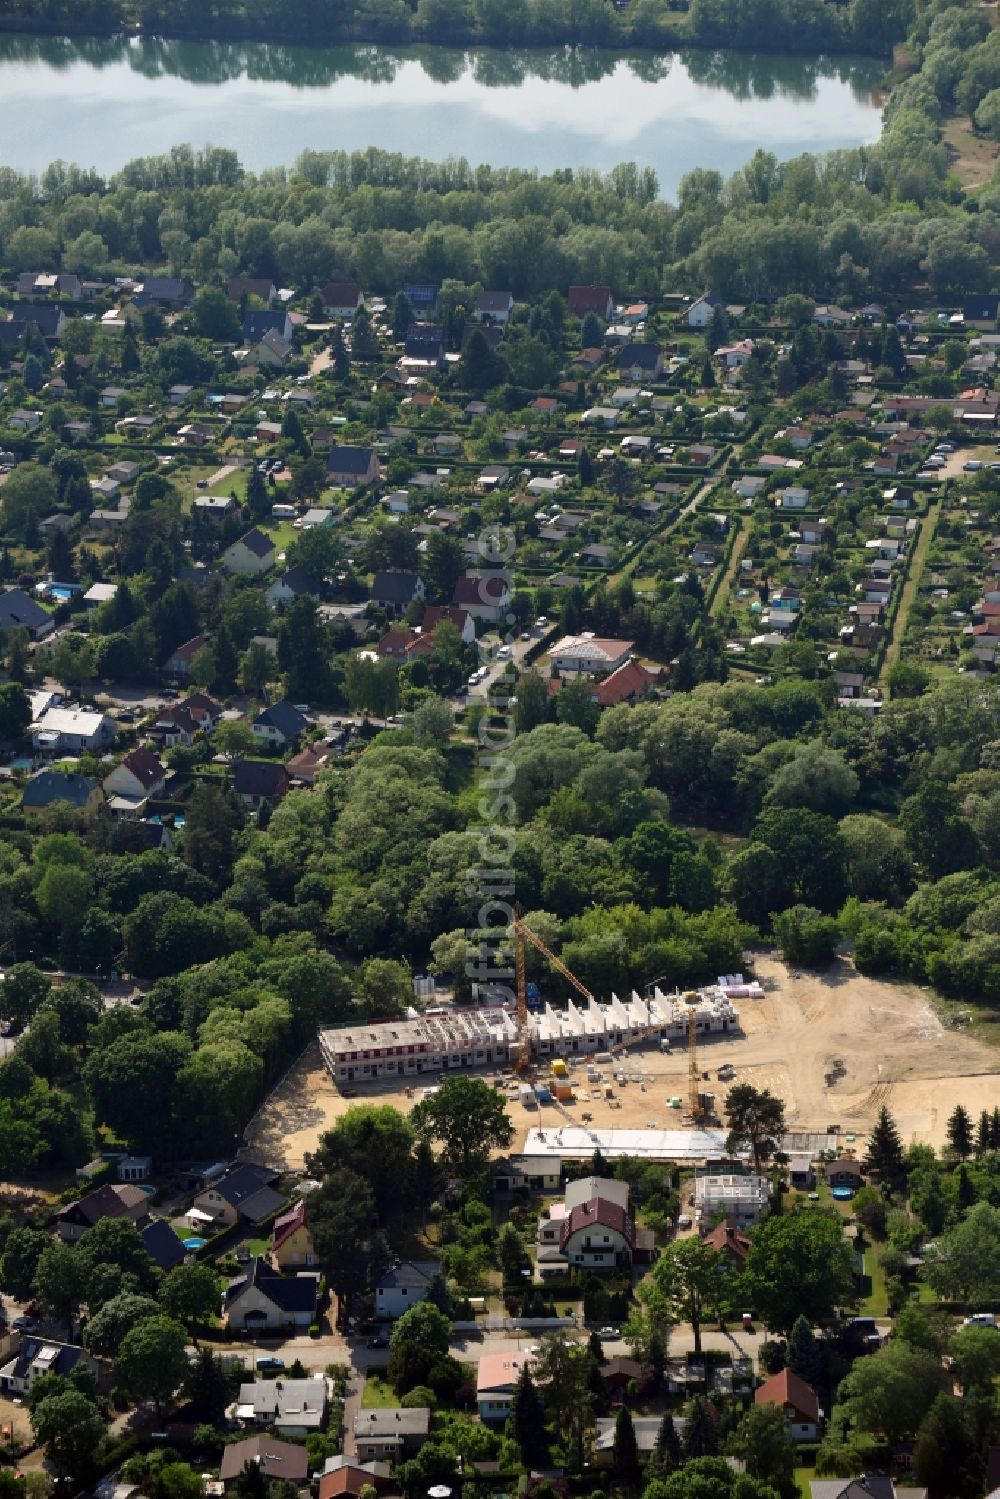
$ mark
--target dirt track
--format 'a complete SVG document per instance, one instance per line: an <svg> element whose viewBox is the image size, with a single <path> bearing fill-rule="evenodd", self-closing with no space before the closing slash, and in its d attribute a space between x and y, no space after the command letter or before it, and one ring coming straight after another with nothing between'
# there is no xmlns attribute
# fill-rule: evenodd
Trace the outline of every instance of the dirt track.
<svg viewBox="0 0 1000 1499"><path fill-rule="evenodd" d="M941 1025L927 993L913 986L864 979L843 961L824 974L792 974L780 960L760 956L754 970L767 990L764 1000L740 1002L743 1036L702 1043L698 1061L711 1076L724 1061L736 1067L736 1080L770 1088L784 1100L790 1127L817 1131L838 1123L845 1133L865 1134L881 1102L889 1104L904 1139L943 1145L947 1117L959 1101L973 1113L1000 1104L1000 1051ZM324 1129L356 1101L389 1102L407 1112L421 1091L419 1081L410 1099L395 1085L370 1086L348 1100L335 1090L313 1044L247 1131L247 1155L298 1169ZM585 1099L566 1111L576 1121L586 1109L599 1127L643 1127L648 1120L662 1127L679 1124L679 1115L665 1106L667 1098L687 1092L687 1051L679 1046L671 1056L652 1049L637 1050L615 1067L644 1079L615 1089L617 1105ZM508 1106L521 1142L528 1127L556 1120L552 1109L526 1111L514 1100ZM721 1102L728 1085L714 1084Z"/></svg>

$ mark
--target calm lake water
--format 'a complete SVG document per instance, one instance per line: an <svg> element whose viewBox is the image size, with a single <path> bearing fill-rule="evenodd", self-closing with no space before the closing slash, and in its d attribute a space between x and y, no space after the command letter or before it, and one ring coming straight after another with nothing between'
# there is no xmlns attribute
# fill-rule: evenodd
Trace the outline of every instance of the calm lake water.
<svg viewBox="0 0 1000 1499"><path fill-rule="evenodd" d="M175 144L230 146L250 169L291 163L304 148L349 150L375 146L435 160L458 154L473 162L551 169L586 166L606 170L625 159L655 168L663 194L672 198L683 173L696 166L732 173L760 146L783 158L871 142L880 134L880 110L873 94L884 68L871 58L804 59L693 52L667 55L547 52L510 53L363 47L303 50L274 46L0 37L0 163L22 170L39 170L59 157L108 174L135 157L163 153Z"/></svg>

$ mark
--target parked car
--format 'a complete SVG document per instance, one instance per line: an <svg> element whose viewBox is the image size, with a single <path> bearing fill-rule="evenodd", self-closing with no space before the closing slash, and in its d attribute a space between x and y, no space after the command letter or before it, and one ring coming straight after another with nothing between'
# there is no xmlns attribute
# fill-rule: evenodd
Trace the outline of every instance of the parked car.
<svg viewBox="0 0 1000 1499"><path fill-rule="evenodd" d="M997 1326L997 1322L995 1314L987 1312L978 1312L970 1315L963 1320L963 1326L972 1326L990 1328L996 1330Z"/></svg>
<svg viewBox="0 0 1000 1499"><path fill-rule="evenodd" d="M284 1360L278 1357L271 1355L266 1355L257 1358L255 1362L256 1371L265 1372L269 1371L280 1372L286 1368Z"/></svg>

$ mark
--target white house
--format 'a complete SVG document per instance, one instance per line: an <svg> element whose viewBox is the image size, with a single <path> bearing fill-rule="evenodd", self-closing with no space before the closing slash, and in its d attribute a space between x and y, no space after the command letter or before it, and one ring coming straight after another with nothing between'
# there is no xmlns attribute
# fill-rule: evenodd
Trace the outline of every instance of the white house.
<svg viewBox="0 0 1000 1499"><path fill-rule="evenodd" d="M820 1439L821 1425L821 1412L815 1390L799 1376L786 1369L768 1379L755 1391L755 1405L760 1406L773 1405L781 1408L785 1416L791 1436L797 1442L815 1443Z"/></svg>
<svg viewBox="0 0 1000 1499"><path fill-rule="evenodd" d="M103 713L68 707L51 707L30 725L30 734L34 748L54 752L99 750L111 743L115 737L116 729L114 721Z"/></svg>
<svg viewBox="0 0 1000 1499"><path fill-rule="evenodd" d="M479 1418L483 1421L500 1423L505 1422L510 1413L514 1389L522 1370L533 1365L534 1357L530 1352L485 1353L479 1361L477 1380L477 1401Z"/></svg>
<svg viewBox="0 0 1000 1499"><path fill-rule="evenodd" d="M615 671L628 660L636 643L632 641L599 638L588 632L579 635L563 637L552 646L550 653L550 662L558 675L604 675Z"/></svg>
<svg viewBox="0 0 1000 1499"><path fill-rule="evenodd" d="M272 1331L308 1328L315 1319L319 1274L301 1273L293 1277L276 1273L264 1258L254 1258L242 1274L231 1280L225 1294L224 1309L227 1326L232 1330L238 1329L257 1334Z"/></svg>
<svg viewBox="0 0 1000 1499"><path fill-rule="evenodd" d="M254 528L229 546L222 554L222 566L227 573L238 576L257 576L267 572L274 564L276 553L274 542L258 529Z"/></svg>
<svg viewBox="0 0 1000 1499"><path fill-rule="evenodd" d="M435 1275L440 1273L440 1262L431 1260L398 1262L375 1283L375 1314L377 1318L396 1319L412 1306L424 1300L429 1286Z"/></svg>
<svg viewBox="0 0 1000 1499"><path fill-rule="evenodd" d="M726 1174L711 1174L697 1177L695 1183L695 1220L699 1227L707 1228L711 1219L721 1217L741 1228L754 1224L767 1212L769 1189L767 1178L751 1172L744 1175Z"/></svg>
<svg viewBox="0 0 1000 1499"><path fill-rule="evenodd" d="M808 505L810 490L801 486L788 486L784 489L777 492L775 502L777 508L801 510Z"/></svg>
<svg viewBox="0 0 1000 1499"><path fill-rule="evenodd" d="M118 796L134 801L161 795L165 787L167 774L166 769L152 751L140 746L130 751L113 771L104 780L103 785L107 798Z"/></svg>
<svg viewBox="0 0 1000 1499"><path fill-rule="evenodd" d="M712 293L706 293L691 304L685 316L685 321L689 327L703 329L709 326L711 322L715 306L719 304L719 300Z"/></svg>

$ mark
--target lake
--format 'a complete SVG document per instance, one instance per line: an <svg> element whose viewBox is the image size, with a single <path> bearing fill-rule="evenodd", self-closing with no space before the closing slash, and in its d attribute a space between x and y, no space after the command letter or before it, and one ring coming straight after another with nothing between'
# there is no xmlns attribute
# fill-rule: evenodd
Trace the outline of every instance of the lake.
<svg viewBox="0 0 1000 1499"><path fill-rule="evenodd" d="M59 158L109 174L134 157L159 154L181 143L233 148L249 169L290 164L303 149L357 149L374 146L435 160L454 155L476 162L551 170L568 166L607 169L626 159L655 169L663 195L673 197L683 173L697 166L732 174L760 146L782 158L869 143L880 135L880 109L875 93L884 67L873 58L810 59L692 51L662 55L558 50L517 53L436 48L398 50L362 46L307 50L259 44L211 44L123 38L84 40L0 37L0 163L34 172Z"/></svg>

